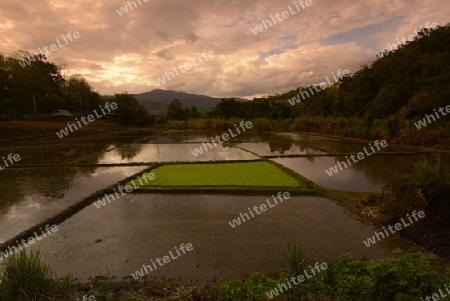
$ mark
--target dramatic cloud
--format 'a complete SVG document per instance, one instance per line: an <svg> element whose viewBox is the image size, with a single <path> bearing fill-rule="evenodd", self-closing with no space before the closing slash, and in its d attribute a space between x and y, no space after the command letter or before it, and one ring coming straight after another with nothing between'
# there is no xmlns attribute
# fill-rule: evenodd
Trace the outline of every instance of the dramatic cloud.
<svg viewBox="0 0 450 301"><path fill-rule="evenodd" d="M320 82L339 69L347 69L354 73L362 65L370 63L375 59L375 53L385 48L388 43L396 43L396 38L409 35L428 22L444 25L449 21L450 6L445 1L435 0L311 0L312 5L307 6L308 1L268 0L261 1L215 0L183 1L179 0L158 1L154 0L118 0L102 1L78 0L69 2L61 0L44 0L34 3L25 1L3 0L0 16L0 45L3 53L10 54L18 50L36 51L63 39L71 31L80 33L80 38L49 54L47 58L58 64L64 64L66 72L83 74L97 91L104 94L110 94L123 92L138 93L158 88L155 82L169 72L194 60L204 51L214 51L215 57L169 80L159 88L202 94L218 97L244 97L281 92L300 86ZM270 20L273 26L267 24L259 34L254 34L255 27L262 25L262 20Z"/></svg>

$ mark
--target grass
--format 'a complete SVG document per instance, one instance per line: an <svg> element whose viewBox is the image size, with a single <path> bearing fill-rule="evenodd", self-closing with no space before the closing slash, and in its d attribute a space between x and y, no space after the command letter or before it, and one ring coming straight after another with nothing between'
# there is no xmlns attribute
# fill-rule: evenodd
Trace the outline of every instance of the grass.
<svg viewBox="0 0 450 301"><path fill-rule="evenodd" d="M49 261L43 258L42 254L39 249L31 249L28 254L25 249L6 258L4 265L0 273L0 300L8 301L19 300L66 300L72 289L72 279L69 275L59 280L49 267Z"/></svg>
<svg viewBox="0 0 450 301"><path fill-rule="evenodd" d="M270 277L258 272L244 279L233 278L198 286L178 285L175 280L142 282L113 282L115 278L109 275L96 277L88 283L77 282L70 276L58 279L49 268L49 260L43 257L39 250L21 251L5 259L5 265L0 271L0 300L9 301L68 301L84 295L92 295L99 301L184 300L243 300L268 300L268 293L278 288L278 284L286 284L288 279L303 273L306 266L305 255L301 245L296 245L295 241L288 243L288 252L286 258L288 268L281 269L279 273ZM279 291L272 300L276 301L281 300L285 301L296 300L309 301L348 300L393 300L404 301L415 300L419 297L431 296L450 281L450 270L442 268L437 256L418 252L403 252L395 250L392 258L376 260L363 260L353 259L349 256L343 256L336 260L326 260L327 268L300 283L290 285L283 292Z"/></svg>
<svg viewBox="0 0 450 301"><path fill-rule="evenodd" d="M155 175L155 180L150 182L145 186L176 186L181 187L198 186L246 186L269 187L297 187L300 185L298 181L285 173L273 164L261 161L261 162L228 163L194 164L182 164L164 165L157 168L152 171Z"/></svg>

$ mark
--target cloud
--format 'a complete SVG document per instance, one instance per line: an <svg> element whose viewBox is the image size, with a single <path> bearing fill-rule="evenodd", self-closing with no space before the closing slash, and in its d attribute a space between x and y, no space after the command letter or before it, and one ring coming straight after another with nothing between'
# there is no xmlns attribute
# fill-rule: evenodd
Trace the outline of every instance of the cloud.
<svg viewBox="0 0 450 301"><path fill-rule="evenodd" d="M59 64L65 64L71 73L82 73L99 93L110 94L124 92L137 93L155 89L154 80L173 68L185 64L198 56L205 50L215 51L215 57L168 82L162 88L209 95L217 97L248 97L254 95L283 92L298 86L321 82L338 69L347 69L353 72L375 59L375 53L402 36L411 34L427 22L447 23L450 7L440 0L364 0L358 1L312 0L312 5L256 35L250 30L265 20L294 6L294 1L278 0L264 1L212 0L184 1L179 0L155 1L134 0L137 5L121 16L115 11L129 4L123 0L99 1L79 0L71 3L61 0L43 0L37 3L3 0L0 16L0 47L6 53L11 53L20 49L32 51L55 42L70 31L80 31L81 38L48 55L49 59Z"/></svg>

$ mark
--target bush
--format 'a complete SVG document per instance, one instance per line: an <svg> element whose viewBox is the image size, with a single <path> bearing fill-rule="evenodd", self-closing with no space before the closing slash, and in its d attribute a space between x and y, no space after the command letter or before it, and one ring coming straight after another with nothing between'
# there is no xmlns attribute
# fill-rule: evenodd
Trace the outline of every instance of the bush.
<svg viewBox="0 0 450 301"><path fill-rule="evenodd" d="M449 278L448 275L442 278L439 273L439 265L437 260L437 256L428 254L418 253L406 253L396 250L394 258L367 261L355 260L348 256L341 257L338 261L333 261L328 263L329 268L325 271L321 272L320 276L313 277L309 282L305 283L304 288L308 293L308 298L331 297L335 300L377 300L382 301L386 300L405 301L414 300L422 296L430 295L435 293L447 283Z"/></svg>
<svg viewBox="0 0 450 301"><path fill-rule="evenodd" d="M59 281L49 267L49 262L46 260L42 260L42 253L37 249L31 249L28 255L25 250L13 254L6 258L1 272L0 295L0 300L8 301L37 300L63 300L68 297L71 287L72 279L68 276Z"/></svg>
<svg viewBox="0 0 450 301"><path fill-rule="evenodd" d="M244 301L259 300L266 300L267 298L266 292L276 286L277 282L265 276L260 273L256 273L252 275L247 279L243 281L237 278L233 278L227 281L218 283L214 286L214 290L221 296L222 300L238 301L240 300Z"/></svg>
<svg viewBox="0 0 450 301"><path fill-rule="evenodd" d="M385 198L383 202L383 209L394 219L400 219L415 210L422 210L426 212L427 218L425 223L435 229L448 226L450 222L445 218L450 210L448 191L450 190L449 172L442 166L439 154L434 154L430 158L423 156L420 162L416 164L413 173L400 176L399 179L392 184L392 194L391 198Z"/></svg>
<svg viewBox="0 0 450 301"><path fill-rule="evenodd" d="M302 283L294 286L273 298L272 300L311 300L315 301L338 300L376 300L383 301L387 300L402 301L417 300L421 297L432 295L442 289L450 279L450 273L441 276L440 267L437 256L418 252L414 253L395 250L393 258L366 261L353 259L348 255L332 261L327 262L328 268L324 270ZM223 300L268 300L266 293L276 288L278 283L286 283L286 279L290 279L294 267L299 275L304 271L297 269L299 261L298 255L303 256L301 249L296 247L294 242L294 246L290 245L290 262L296 263L290 269L279 274L279 280L272 280L259 273L255 273L246 280L234 279L218 283L213 287Z"/></svg>
<svg viewBox="0 0 450 301"><path fill-rule="evenodd" d="M284 256L287 263L288 263L292 276L296 276L300 274L305 270L307 266L306 257L305 253L301 246L297 246L295 240L292 241L294 242L288 242L287 245L288 253Z"/></svg>

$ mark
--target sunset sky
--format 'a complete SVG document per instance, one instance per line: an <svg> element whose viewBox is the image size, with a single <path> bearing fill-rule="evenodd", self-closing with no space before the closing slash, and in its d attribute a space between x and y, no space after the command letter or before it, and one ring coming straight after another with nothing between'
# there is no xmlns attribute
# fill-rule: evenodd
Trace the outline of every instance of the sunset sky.
<svg viewBox="0 0 450 301"><path fill-rule="evenodd" d="M403 36L411 35L422 26L435 22L442 26L449 22L450 4L449 0L312 0L312 5L302 8L298 1L280 0L253 1L247 0L199 0L195 1L161 0L135 0L138 7L131 9L125 0L94 1L88 0L50 0L30 1L2 0L0 15L0 50L9 55L18 50L37 52L38 48L48 47L70 31L80 33L80 37L46 56L49 60L58 64L65 64L64 73L82 73L95 89L104 95L124 92L139 93L159 88L220 97L246 97L285 92L296 87L320 82L340 69L347 69L354 73L362 65L374 61L376 53ZM158 87L154 82L166 72L192 61L193 58L198 65ZM278 23L255 35L252 30L272 15ZM214 51L214 56L199 65L198 56L204 51ZM126 4L129 10L120 16L117 11ZM287 18L279 22L275 16L284 12Z"/></svg>

